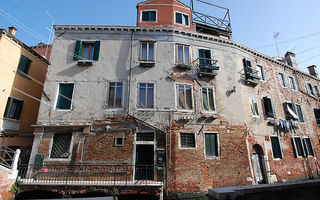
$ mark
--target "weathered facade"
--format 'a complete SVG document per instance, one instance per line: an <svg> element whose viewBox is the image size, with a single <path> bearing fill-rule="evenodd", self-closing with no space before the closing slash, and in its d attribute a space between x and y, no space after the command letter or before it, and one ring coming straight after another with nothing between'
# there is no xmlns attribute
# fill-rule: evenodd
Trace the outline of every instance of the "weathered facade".
<svg viewBox="0 0 320 200"><path fill-rule="evenodd" d="M93 175L91 185L114 195L135 194L151 194L161 199L162 189L168 194L195 192L206 192L208 188L265 183L271 183L310 176L318 173L319 140L317 119L319 115L318 95L319 81L318 76L307 74L298 69L293 53L287 52L285 61L272 58L231 40L230 22L225 22L225 26L213 27L208 24L201 24L192 21L193 10L178 1L172 0L152 0L138 4L138 26L131 27L55 25L55 37L50 60L52 64L49 68L39 113L30 163L33 167L29 166L27 176L40 176L34 179L21 179L21 184L32 185L36 179L41 186L41 175L60 171L52 166L63 166L69 169L70 186L85 186L92 171L102 172L101 176ZM81 169L85 165L87 175L81 174ZM52 180L54 184L61 184L58 179Z"/></svg>

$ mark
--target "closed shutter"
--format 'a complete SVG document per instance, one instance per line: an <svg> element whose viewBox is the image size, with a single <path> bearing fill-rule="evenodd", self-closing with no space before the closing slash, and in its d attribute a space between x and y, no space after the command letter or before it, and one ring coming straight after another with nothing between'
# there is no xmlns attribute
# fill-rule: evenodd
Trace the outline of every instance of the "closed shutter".
<svg viewBox="0 0 320 200"><path fill-rule="evenodd" d="M100 41L96 41L95 44L94 53L93 60L98 60L99 58L100 45Z"/></svg>
<svg viewBox="0 0 320 200"><path fill-rule="evenodd" d="M205 134L205 144L206 152L206 156L218 156L217 139L217 134L211 133L207 133L209 134Z"/></svg>
<svg viewBox="0 0 320 200"><path fill-rule="evenodd" d="M44 154L36 154L35 157L34 164L34 168L37 169L42 168L44 160L44 156L45 158Z"/></svg>
<svg viewBox="0 0 320 200"><path fill-rule="evenodd" d="M81 55L82 45L82 41L78 40L77 39L75 47L73 60L77 61L75 60L81 60Z"/></svg>

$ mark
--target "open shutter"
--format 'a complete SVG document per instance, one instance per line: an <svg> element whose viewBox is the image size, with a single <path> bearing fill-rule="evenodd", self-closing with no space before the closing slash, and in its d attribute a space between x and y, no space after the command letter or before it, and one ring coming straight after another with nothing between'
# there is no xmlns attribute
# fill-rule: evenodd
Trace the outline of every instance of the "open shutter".
<svg viewBox="0 0 320 200"><path fill-rule="evenodd" d="M76 60L74 61L79 60L80 60L81 50L82 42L79 40L76 41L76 42L74 54L73 60Z"/></svg>
<svg viewBox="0 0 320 200"><path fill-rule="evenodd" d="M296 144L293 136L292 138L291 138L294 151L294 154L297 159L298 155Z"/></svg>
<svg viewBox="0 0 320 200"><path fill-rule="evenodd" d="M314 156L315 155L314 150L311 139L309 137L308 140L308 145L310 145L312 156ZM309 155L310 155L310 154L309 153Z"/></svg>
<svg viewBox="0 0 320 200"><path fill-rule="evenodd" d="M307 83L305 83L305 87L308 94L310 95L311 93Z"/></svg>
<svg viewBox="0 0 320 200"><path fill-rule="evenodd" d="M271 98L268 98L270 102L271 109L273 114L273 118L276 119L276 116L274 108L273 103Z"/></svg>
<svg viewBox="0 0 320 200"><path fill-rule="evenodd" d="M303 157L307 157L308 156L308 152L307 147L305 141L305 140L300 138L302 149L302 151Z"/></svg>
<svg viewBox="0 0 320 200"><path fill-rule="evenodd" d="M281 142L280 137L277 137L279 143L279 147L281 148L279 148L281 156L281 160L284 156L283 155L282 145Z"/></svg>
<svg viewBox="0 0 320 200"><path fill-rule="evenodd" d="M199 65L201 66L205 65L205 59L202 58L205 58L205 54L204 49L199 49Z"/></svg>
<svg viewBox="0 0 320 200"><path fill-rule="evenodd" d="M96 41L95 43L95 47L94 52L93 60L98 60L99 59L100 45L100 41Z"/></svg>

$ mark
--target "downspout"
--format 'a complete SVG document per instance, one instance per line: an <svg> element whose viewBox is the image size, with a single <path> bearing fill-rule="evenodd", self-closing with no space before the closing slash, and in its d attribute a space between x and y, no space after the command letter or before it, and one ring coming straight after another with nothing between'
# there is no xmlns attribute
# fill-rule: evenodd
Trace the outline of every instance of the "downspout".
<svg viewBox="0 0 320 200"><path fill-rule="evenodd" d="M165 183L166 187L166 194L168 194L168 183L169 177L168 170L169 172L168 168L169 164L168 163L169 160L168 155L168 139L169 139L170 143L169 145L170 151L170 155L171 153L171 132L172 124L171 126L172 117L172 113L170 113L169 118L169 132L168 130L165 139L166 137L165 145L166 143L166 152L165 150L166 156L166 161L165 165L166 164L165 168L166 184ZM170 166L171 164L171 156L170 158ZM169 134L169 138L168 137L168 133Z"/></svg>
<svg viewBox="0 0 320 200"><path fill-rule="evenodd" d="M246 145L248 154L249 166L251 174L252 180L252 185L255 185L255 179L254 181L255 178L253 173L252 164L250 153L249 143L248 140L248 136L246 136Z"/></svg>
<svg viewBox="0 0 320 200"><path fill-rule="evenodd" d="M130 49L130 54L129 71L129 75L128 90L127 107L127 115L130 115L130 102L131 92L131 88L132 72L132 68L133 52L133 40L134 28L131 32Z"/></svg>

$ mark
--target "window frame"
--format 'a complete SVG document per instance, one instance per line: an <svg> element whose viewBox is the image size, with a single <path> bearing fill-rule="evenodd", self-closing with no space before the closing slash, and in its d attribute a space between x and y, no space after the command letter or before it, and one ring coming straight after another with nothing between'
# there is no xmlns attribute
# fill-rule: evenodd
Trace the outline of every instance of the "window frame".
<svg viewBox="0 0 320 200"><path fill-rule="evenodd" d="M28 74L30 70L31 64L33 61L32 59L24 54L21 54L17 68L18 75L20 73L23 75L28 75ZM23 71L20 69L19 68L22 61L22 57L25 57L26 58L28 62L26 63L28 63L27 70ZM24 67L26 67L25 65Z"/></svg>
<svg viewBox="0 0 320 200"><path fill-rule="evenodd" d="M220 134L217 132L204 132L204 151L205 159L219 159L220 157ZM206 134L215 134L216 136L216 141L217 139L216 143L217 147L216 145L217 155L215 156L209 156L207 155L206 146Z"/></svg>
<svg viewBox="0 0 320 200"><path fill-rule="evenodd" d="M263 96L262 99L263 103L263 107L265 115L266 118L269 119L276 119L276 114L274 105L271 97L267 96ZM265 107L266 102L265 104L265 99L269 99L269 101L270 105L268 106L271 106L272 113L272 117L271 117L267 114L266 105Z"/></svg>
<svg viewBox="0 0 320 200"><path fill-rule="evenodd" d="M179 142L178 140L179 144L179 149L183 149L186 150L191 149L189 150L193 149L197 149L197 137L195 133L189 132L179 132ZM192 134L194 139L194 147L183 147L182 144L182 137L181 139L182 135L180 134Z"/></svg>
<svg viewBox="0 0 320 200"><path fill-rule="evenodd" d="M122 110L124 109L125 101L125 81L107 81L106 86L106 94L105 105L105 109L109 111L116 110ZM109 93L110 87L110 83L122 83L122 87L121 106L119 107L108 107Z"/></svg>
<svg viewBox="0 0 320 200"><path fill-rule="evenodd" d="M294 91L297 91L297 85L294 77L292 76L288 76L289 79L290 89Z"/></svg>
<svg viewBox="0 0 320 200"><path fill-rule="evenodd" d="M194 105L195 101L194 103L193 88L193 84L185 83L181 83L177 82L179 83L175 83L175 107L177 111L184 112L193 112L194 110ZM192 103L191 101L192 108L190 109L179 109L178 103L179 105L178 96L178 88L176 88L180 85L186 86L190 86L191 88L191 99ZM186 103L185 101L184 103Z"/></svg>
<svg viewBox="0 0 320 200"><path fill-rule="evenodd" d="M304 116L303 118L302 106L299 104L295 104L297 114L298 118L298 121L301 123L305 123ZM300 118L300 113L301 115L302 118ZM300 110L297 108L300 107Z"/></svg>
<svg viewBox="0 0 320 200"><path fill-rule="evenodd" d="M215 87L211 86L202 86L201 89L201 101L202 105L201 110L202 108L203 113L217 113L216 102ZM203 105L204 101L203 94L203 89L210 89L212 89L213 93L212 92L213 98L213 104L214 110L210 111L212 110L205 110L204 107L204 103ZM209 94L208 90L207 90L207 94L209 97L208 93ZM209 102L210 102L208 98L208 104L209 106Z"/></svg>
<svg viewBox="0 0 320 200"><path fill-rule="evenodd" d="M254 117L259 118L260 116L259 110L259 106L257 96L253 94L249 94L248 97L249 95L249 110L250 112L252 117ZM254 114L252 108L251 100L255 100L257 111L256 110L257 114L257 115Z"/></svg>
<svg viewBox="0 0 320 200"><path fill-rule="evenodd" d="M48 161L70 161L72 156L72 150L74 142L74 134L73 132L69 132L63 133L58 132L56 133L52 133L52 137L50 138L49 151L49 155L47 159L45 160ZM69 154L68 158L51 158L51 154L54 140L54 135L57 134L67 134L65 133L70 133L71 135L71 137L69 149Z"/></svg>
<svg viewBox="0 0 320 200"><path fill-rule="evenodd" d="M312 83L305 81L305 85L308 96L309 95L313 97L315 97L315 94L314 89ZM310 84L310 88L308 87Z"/></svg>
<svg viewBox="0 0 320 200"><path fill-rule="evenodd" d="M124 136L115 136L114 139L114 146L116 147L120 147L124 146L124 138L125 140ZM122 141L120 145L117 141L117 139L122 139Z"/></svg>
<svg viewBox="0 0 320 200"><path fill-rule="evenodd" d="M292 142L293 146L294 154L296 158L300 158L307 157L307 155L304 143L301 137L297 136L292 136ZM301 152L299 152L297 145L298 145L296 139L298 139L301 146ZM301 153L302 155L299 154Z"/></svg>
<svg viewBox="0 0 320 200"><path fill-rule="evenodd" d="M76 84L73 82L58 82L57 85L56 96L55 100L54 109L56 111L71 111L73 107L73 104L75 92ZM63 109L57 108L58 99L59 95L60 84L73 84L72 98L71 99L70 108L68 109Z"/></svg>
<svg viewBox="0 0 320 200"><path fill-rule="evenodd" d="M175 24L187 27L190 27L190 15L189 14L178 11L174 11L174 22ZM177 20L176 14L181 14L182 15L182 20L185 15L186 16L188 17L188 26L187 24L183 24L183 20L182 21L182 23L178 23Z"/></svg>
<svg viewBox="0 0 320 200"><path fill-rule="evenodd" d="M92 63L94 61L98 61L99 59L100 49L101 41L99 40L76 40L75 48L74 49L73 60L78 62L78 64L81 62L88 62ZM94 50L93 54L92 59L84 59L83 55L84 53L84 48L85 44L93 44L94 48Z"/></svg>
<svg viewBox="0 0 320 200"><path fill-rule="evenodd" d="M257 64L256 67L257 72L258 70L259 75L261 75L259 79L260 81L265 82L266 82L265 69L265 67L261 65Z"/></svg>
<svg viewBox="0 0 320 200"><path fill-rule="evenodd" d="M144 9L140 11L140 23L157 23L158 21L158 10L156 9ZM155 11L156 13L156 20L154 21L143 21L143 12L150 12L151 11Z"/></svg>
<svg viewBox="0 0 320 200"><path fill-rule="evenodd" d="M272 152L272 156L273 160L282 160L284 158L283 151L283 150L280 137L276 135L273 135L269 136L271 147ZM280 153L281 158L275 158L274 155L274 151L272 143L272 139L270 138L274 137L277 138L278 144L279 144L280 152L277 153Z"/></svg>
<svg viewBox="0 0 320 200"><path fill-rule="evenodd" d="M317 85L313 85L314 87L315 96L316 96L320 97L320 93L319 88Z"/></svg>
<svg viewBox="0 0 320 200"><path fill-rule="evenodd" d="M280 80L280 86L283 88L287 88L286 77L284 73L280 72L278 72L279 82Z"/></svg>
<svg viewBox="0 0 320 200"><path fill-rule="evenodd" d="M320 117L320 108L313 108L315 120L317 124L318 127L320 127L320 118L316 118L316 110L319 114ZM317 119L318 119L318 120L317 121Z"/></svg>
<svg viewBox="0 0 320 200"><path fill-rule="evenodd" d="M19 98L12 96L8 96L4 112L3 114L3 118L12 120L16 120L19 121L21 117L24 103L24 99ZM21 108L18 114L17 113L18 117L16 118L12 118L8 117L9 113L10 113L11 107L13 100L19 101L19 104L22 103ZM17 110L16 108L14 116L15 115L16 115ZM11 99L10 102L10 104L9 101L9 99ZM9 104L8 106L8 102Z"/></svg>
<svg viewBox="0 0 320 200"><path fill-rule="evenodd" d="M156 44L158 44L154 41L139 41L139 61L142 62L150 62L154 63L156 60ZM147 43L147 53L146 58L148 59L144 60L142 58L142 45L143 43ZM149 60L149 44L152 43L153 45L153 59L151 60Z"/></svg>
<svg viewBox="0 0 320 200"><path fill-rule="evenodd" d="M155 110L156 108L156 82L137 82L137 98L136 109L139 110ZM151 108L145 107L141 107L139 106L140 100L140 84L146 84L146 94L147 94L148 94L147 91L148 87L147 89L147 84L153 84L153 107ZM148 99L147 96L147 95L146 95L146 99Z"/></svg>
<svg viewBox="0 0 320 200"><path fill-rule="evenodd" d="M314 149L311 138L307 137L302 137L302 141L305 143L306 151L308 157L314 157L315 155ZM306 140L309 140L310 141L310 145L312 152L311 151L312 154L309 153L309 148L307 143Z"/></svg>
<svg viewBox="0 0 320 200"><path fill-rule="evenodd" d="M191 52L192 50L190 45L187 45L179 43L175 43L175 63L178 64L182 64L191 65ZM179 48L177 47L181 46L183 47L182 58L182 62L180 62L178 61L179 55ZM188 63L183 62L185 61L185 47L188 47L189 50L188 55L189 56Z"/></svg>

